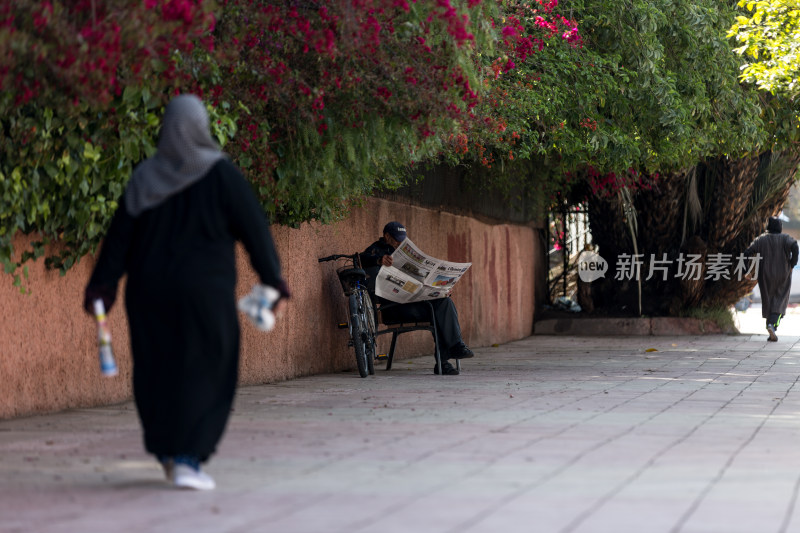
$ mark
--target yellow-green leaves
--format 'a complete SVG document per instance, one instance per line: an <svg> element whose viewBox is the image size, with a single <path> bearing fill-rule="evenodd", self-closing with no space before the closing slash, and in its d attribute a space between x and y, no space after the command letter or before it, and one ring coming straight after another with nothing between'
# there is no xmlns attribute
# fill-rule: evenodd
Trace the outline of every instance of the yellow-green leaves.
<svg viewBox="0 0 800 533"><path fill-rule="evenodd" d="M750 17L739 15L727 34L741 45L734 48L735 52L743 57L744 61L741 71L741 79L746 82L755 84L759 89L775 94L785 94L790 97L795 97L800 92L796 81L800 72L800 3L796 0L768 0L766 1L742 1L738 4L740 8L746 8Z"/></svg>

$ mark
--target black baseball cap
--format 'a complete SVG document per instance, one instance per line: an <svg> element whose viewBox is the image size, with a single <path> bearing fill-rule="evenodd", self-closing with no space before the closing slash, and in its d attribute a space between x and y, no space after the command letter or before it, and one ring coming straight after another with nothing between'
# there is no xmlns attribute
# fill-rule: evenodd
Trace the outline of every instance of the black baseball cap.
<svg viewBox="0 0 800 533"><path fill-rule="evenodd" d="M385 225L383 229L383 233L386 234L388 233L392 238L399 242L401 242L406 238L407 234L406 229L401 223L396 221L392 221Z"/></svg>

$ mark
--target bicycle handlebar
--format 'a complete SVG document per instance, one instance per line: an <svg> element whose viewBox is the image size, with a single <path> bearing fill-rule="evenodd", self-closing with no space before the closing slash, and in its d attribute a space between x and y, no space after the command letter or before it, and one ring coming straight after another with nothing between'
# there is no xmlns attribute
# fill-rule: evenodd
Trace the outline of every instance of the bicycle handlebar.
<svg viewBox="0 0 800 533"><path fill-rule="evenodd" d="M359 254L355 253L357 254L336 254L318 259L318 262L325 262L334 260L342 258L354 258L354 257Z"/></svg>

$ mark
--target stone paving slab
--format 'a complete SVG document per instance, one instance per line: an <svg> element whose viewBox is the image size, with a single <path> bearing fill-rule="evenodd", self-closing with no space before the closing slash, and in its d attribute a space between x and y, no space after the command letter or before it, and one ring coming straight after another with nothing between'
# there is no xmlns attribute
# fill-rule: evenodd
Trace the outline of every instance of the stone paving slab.
<svg viewBox="0 0 800 533"><path fill-rule="evenodd" d="M0 532L83 533L131 532L422 533L601 533L755 533L800 531L797 503L800 486L800 339L783 332L778 343L767 343L765 335L653 337L593 337L537 336L501 346L476 349L476 358L464 362L462 376L433 376L431 357L396 362L394 370L361 380L354 371L240 389L226 437L208 469L219 485L212 493L177 491L162 480L160 467L143 452L136 414L131 403L0 422Z"/></svg>

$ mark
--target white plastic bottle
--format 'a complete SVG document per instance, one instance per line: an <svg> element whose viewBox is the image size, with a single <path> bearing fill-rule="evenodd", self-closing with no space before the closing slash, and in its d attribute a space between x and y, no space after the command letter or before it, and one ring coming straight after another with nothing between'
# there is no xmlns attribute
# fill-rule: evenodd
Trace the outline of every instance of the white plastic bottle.
<svg viewBox="0 0 800 533"><path fill-rule="evenodd" d="M98 328L98 338L100 366L102 374L108 377L112 377L118 375L118 369L113 354L111 344L111 335L107 320L105 308L102 299L96 299L94 302L94 310Z"/></svg>
<svg viewBox="0 0 800 533"><path fill-rule="evenodd" d="M238 309L247 315L254 325L259 329L263 331L270 331L274 328L276 320L274 315L272 309L280 297L279 291L272 287L264 285L255 285L249 294L242 298L238 302Z"/></svg>

